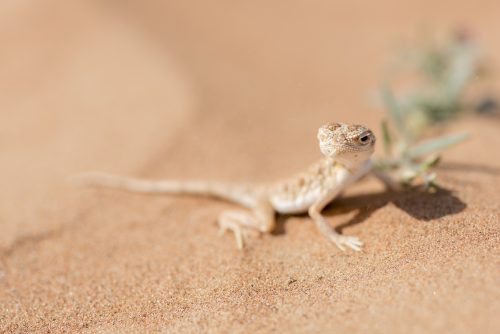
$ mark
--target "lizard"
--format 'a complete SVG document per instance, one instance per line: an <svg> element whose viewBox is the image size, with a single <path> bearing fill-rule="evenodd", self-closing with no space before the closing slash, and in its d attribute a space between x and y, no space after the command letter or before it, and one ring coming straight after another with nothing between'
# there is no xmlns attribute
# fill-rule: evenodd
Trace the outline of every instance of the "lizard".
<svg viewBox="0 0 500 334"><path fill-rule="evenodd" d="M324 208L349 186L373 170L371 157L374 152L376 138L373 132L365 126L359 125L331 122L321 126L316 134L323 157L304 172L295 175L287 179L267 184L257 185L234 184L215 181L189 180L153 180L124 177L97 172L83 174L77 177L84 185L120 189L133 192L164 194L190 194L217 197L237 204L244 208L225 210L218 216L218 223L222 233L228 230L233 232L239 249L243 249L246 233L250 230L256 230L263 233L270 233L276 228L276 214L300 214L307 213L314 222L319 232L343 251L347 248L357 251L361 251L363 244L357 237L340 234L330 225L321 213ZM390 188L396 188L395 183L381 173L373 173Z"/></svg>

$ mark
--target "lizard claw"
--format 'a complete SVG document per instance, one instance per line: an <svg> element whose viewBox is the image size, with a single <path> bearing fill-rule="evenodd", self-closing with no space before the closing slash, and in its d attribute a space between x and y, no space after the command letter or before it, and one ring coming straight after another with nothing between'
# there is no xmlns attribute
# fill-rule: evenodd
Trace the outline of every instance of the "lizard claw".
<svg viewBox="0 0 500 334"><path fill-rule="evenodd" d="M345 251L347 246L353 250L357 251L361 251L363 243L356 237L351 236L347 236L336 234L332 236L331 237L331 241L335 243L335 244L340 250Z"/></svg>

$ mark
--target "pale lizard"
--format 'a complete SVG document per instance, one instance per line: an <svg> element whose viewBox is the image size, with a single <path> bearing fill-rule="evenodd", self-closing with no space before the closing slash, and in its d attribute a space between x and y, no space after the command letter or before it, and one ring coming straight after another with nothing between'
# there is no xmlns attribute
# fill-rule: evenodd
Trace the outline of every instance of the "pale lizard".
<svg viewBox="0 0 500 334"><path fill-rule="evenodd" d="M342 250L348 247L359 252L363 244L357 237L342 235L336 232L321 213L324 208L351 184L372 170L371 156L374 151L375 137L371 130L363 126L339 123L329 123L319 128L317 136L320 148L324 157L306 171L287 180L265 185L241 185L214 181L148 180L123 177L99 173L88 173L77 177L87 185L108 187L143 193L159 193L192 194L212 196L228 200L247 208L249 210L226 210L221 213L217 221L222 231L230 230L234 233L238 247L243 249L245 230L254 229L264 233L270 233L276 228L275 214L291 214L308 213L321 233ZM381 174L374 174L390 187L394 186L390 179Z"/></svg>

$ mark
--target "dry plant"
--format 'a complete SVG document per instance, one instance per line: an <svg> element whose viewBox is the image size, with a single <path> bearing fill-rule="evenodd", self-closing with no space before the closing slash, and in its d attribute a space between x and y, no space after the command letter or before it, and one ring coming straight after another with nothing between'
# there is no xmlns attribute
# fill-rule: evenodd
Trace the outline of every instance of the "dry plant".
<svg viewBox="0 0 500 334"><path fill-rule="evenodd" d="M460 32L453 35L440 43L432 42L428 40L404 54L387 83L383 85L380 92L383 104L387 114L381 125L381 131L383 135L384 157L375 162L377 168L394 174L403 185L411 185L422 180L426 189L436 189L436 174L431 169L440 162L441 157L440 152L446 148L462 141L468 137L468 133L458 133L436 136L436 132L442 131L442 126L465 112L473 110L473 106L478 105L477 101L472 101L465 93L480 69L477 48L467 34ZM395 85L400 89L394 90Z"/></svg>

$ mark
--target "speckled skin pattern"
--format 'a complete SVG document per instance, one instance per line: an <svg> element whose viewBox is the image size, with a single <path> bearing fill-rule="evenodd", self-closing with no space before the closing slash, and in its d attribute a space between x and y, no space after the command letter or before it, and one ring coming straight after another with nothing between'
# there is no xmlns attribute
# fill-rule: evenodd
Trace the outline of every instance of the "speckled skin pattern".
<svg viewBox="0 0 500 334"><path fill-rule="evenodd" d="M340 192L371 170L372 165L370 158L374 150L375 137L372 131L360 125L337 123L327 123L319 128L317 136L320 149L324 157L304 172L285 180L268 185L239 185L210 181L150 180L127 178L99 173L90 173L78 177L84 184L122 189L135 192L156 193L184 193L219 197L243 205L247 210L226 210L220 214L218 221L222 231L230 230L234 233L239 249L243 248L248 229L255 229L266 234L274 230L276 213L287 214L308 213L317 226L319 231L343 251L347 247L357 251L361 250L362 243L355 237L340 235L331 227L321 213L324 207L337 197Z"/></svg>

